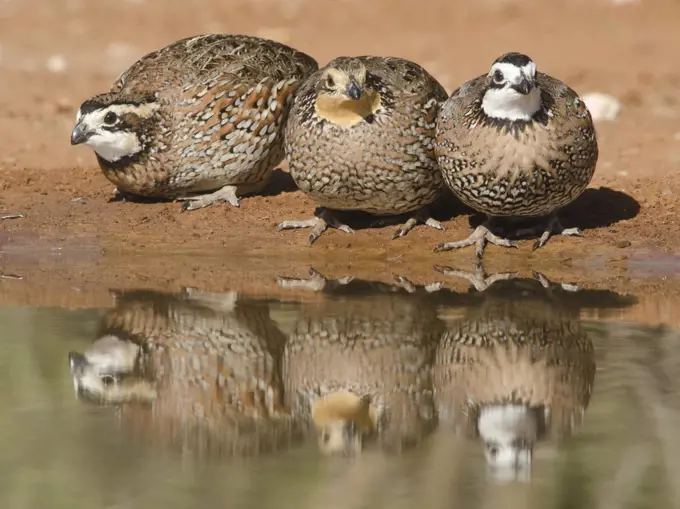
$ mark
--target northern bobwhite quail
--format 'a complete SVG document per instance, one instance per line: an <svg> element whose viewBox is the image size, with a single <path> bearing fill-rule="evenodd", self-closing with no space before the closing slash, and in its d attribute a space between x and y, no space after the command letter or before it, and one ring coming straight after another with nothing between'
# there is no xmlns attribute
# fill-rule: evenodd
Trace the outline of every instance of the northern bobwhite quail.
<svg viewBox="0 0 680 509"><path fill-rule="evenodd" d="M542 218L548 224L539 226L540 238L534 245L534 249L542 247L553 233L582 236L583 232L577 228L563 228L556 215L559 209L575 200L585 190L593 175L598 157L598 146L591 116L585 104L574 91L558 79L536 71L536 65L528 56L518 53L507 53L495 60L489 72L460 86L441 107L437 122L435 151L445 181L458 198L473 209L488 216L487 224L482 224L465 240L440 244L434 250L439 251L475 245L477 256L481 259L486 241L505 247L517 247L517 243L492 233L494 219L505 218L508 223L523 218ZM535 227L518 229L517 234L538 233Z"/></svg>
<svg viewBox="0 0 680 509"><path fill-rule="evenodd" d="M465 315L449 320L437 351L433 369L433 382L439 425L483 441L486 459L494 478L502 481L530 477L533 450L539 441L551 438L561 439L570 435L579 425L591 399L596 369L593 343L578 318L578 311L563 307L559 299L562 291L559 286L554 294L541 280L516 279L497 281L482 293L484 299L480 305L469 309Z"/></svg>
<svg viewBox="0 0 680 509"><path fill-rule="evenodd" d="M326 454L356 454L361 452L367 438L377 436L382 447L388 451L398 452L419 443L434 427L430 373L432 357L442 330L426 290L414 293L406 280L397 285L365 282L357 279L317 284L324 278L317 273L309 280L280 279L282 286L304 286L323 291L326 297L321 303L304 305L285 346L282 367L286 403L294 419L315 428L320 450Z"/></svg>
<svg viewBox="0 0 680 509"><path fill-rule="evenodd" d="M400 58L362 56L336 58L311 76L298 92L285 129L285 150L291 175L299 188L322 207L313 219L283 221L276 229L312 227L309 239L310 245L330 226L352 234L352 229L335 218L330 210L356 210L384 216L416 212L392 237L403 236L421 220L433 228L443 229L439 222L429 217L424 208L435 201L444 185L434 154L434 137L436 117L440 103L447 98L446 91L426 70L414 63Z"/></svg>
<svg viewBox="0 0 680 509"><path fill-rule="evenodd" d="M255 37L236 35L202 35L184 39L144 56L118 78L108 93L91 97L80 106L71 139L72 144L86 144L94 150L104 175L122 192L140 196L186 200L185 209L196 209L221 201L239 206L237 195L264 189L273 169L283 160L283 128L295 93L303 81L319 67L312 57L280 43Z"/></svg>
<svg viewBox="0 0 680 509"><path fill-rule="evenodd" d="M293 423L283 406L282 381L280 377L280 361L286 337L269 318L269 305L265 302L247 299L234 293L210 294L190 289L178 294L143 291L125 292L117 295L115 307L103 315L97 340L83 353L69 354L71 371L78 396L87 401L118 405L122 428L141 434L147 440L172 449L212 455L247 455L264 452L289 444ZM153 402L152 406L139 403Z"/></svg>

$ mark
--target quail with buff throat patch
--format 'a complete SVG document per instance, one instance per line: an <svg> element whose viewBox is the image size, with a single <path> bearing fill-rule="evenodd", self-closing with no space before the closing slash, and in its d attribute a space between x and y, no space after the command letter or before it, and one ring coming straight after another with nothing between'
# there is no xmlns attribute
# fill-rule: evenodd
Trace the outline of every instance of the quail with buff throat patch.
<svg viewBox="0 0 680 509"><path fill-rule="evenodd" d="M435 201L443 187L443 180L434 155L434 139L436 116L440 105L447 97L445 89L423 68L408 60L390 57L362 56L336 58L311 76L298 92L285 129L285 150L291 175L298 187L320 205L315 218L304 220L287 220L278 225L277 230L312 227L309 237L310 245L330 226L348 233L354 231L335 217L332 210L367 212L379 216L394 216L411 213L411 217L395 233L393 238L405 235L419 222L441 230L443 226L426 212L426 207Z"/></svg>
<svg viewBox="0 0 680 509"><path fill-rule="evenodd" d="M594 125L589 111L576 92L559 80L536 70L536 65L529 56L518 53L506 53L495 60L489 72L465 83L456 90L442 106L438 117L435 149L438 162L447 185L462 202L488 217L487 222L477 227L467 239L438 245L434 251L440 251L475 245L478 258L482 257L486 241L505 247L517 247L518 243L498 235L494 227L502 223L515 226L516 235L540 235L533 248L542 247L552 234L583 236L580 228L563 228L557 216L559 210L573 201L586 189L592 178L598 158L598 147ZM530 228L519 228L519 223L527 220L534 223Z"/></svg>
<svg viewBox="0 0 680 509"><path fill-rule="evenodd" d="M273 170L283 159L283 128L296 91L306 78L319 68L312 57L280 43L251 36L213 34L183 39L141 58L118 78L109 92L89 98L80 106L71 138L72 145L85 144L94 150L103 173L122 193L146 197L186 200L185 209L193 210L224 201L238 207L238 195L261 191L266 185Z"/></svg>

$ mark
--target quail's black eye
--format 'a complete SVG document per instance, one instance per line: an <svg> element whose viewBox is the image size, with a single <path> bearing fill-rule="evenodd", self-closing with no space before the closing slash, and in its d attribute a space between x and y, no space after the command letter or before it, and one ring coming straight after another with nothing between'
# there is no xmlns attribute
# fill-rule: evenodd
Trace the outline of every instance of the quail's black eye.
<svg viewBox="0 0 680 509"><path fill-rule="evenodd" d="M104 119L104 123L108 125L112 125L117 121L118 117L115 112L109 112L105 115Z"/></svg>
<svg viewBox="0 0 680 509"><path fill-rule="evenodd" d="M335 86L335 84L334 79L330 76L329 75L326 79L326 86L329 88L331 88Z"/></svg>
<svg viewBox="0 0 680 509"><path fill-rule="evenodd" d="M496 446L492 446L488 448L489 453L492 458L494 458L497 456L498 452L498 448Z"/></svg>
<svg viewBox="0 0 680 509"><path fill-rule="evenodd" d="M495 70L493 77L495 83L499 84L503 82L504 80L504 76L501 70Z"/></svg>
<svg viewBox="0 0 680 509"><path fill-rule="evenodd" d="M103 375L101 378L103 385L108 386L115 384L117 381L116 377L112 375Z"/></svg>

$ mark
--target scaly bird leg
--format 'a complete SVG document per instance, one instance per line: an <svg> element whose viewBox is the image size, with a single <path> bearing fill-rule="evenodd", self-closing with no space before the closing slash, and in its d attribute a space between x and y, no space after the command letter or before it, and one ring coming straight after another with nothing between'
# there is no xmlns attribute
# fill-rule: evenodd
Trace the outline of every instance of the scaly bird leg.
<svg viewBox="0 0 680 509"><path fill-rule="evenodd" d="M415 215L408 219L406 223L397 229L393 235L392 239L403 237L419 223L425 224L428 227L444 231L444 226L438 221L431 217L425 209L420 209Z"/></svg>
<svg viewBox="0 0 680 509"><path fill-rule="evenodd" d="M221 202L226 202L235 207L240 207L238 196L262 192L267 186L272 175L268 174L261 180L257 182L249 184L227 185L211 193L182 197L175 199L178 201L186 201L183 207L184 210L194 210L206 207Z"/></svg>
<svg viewBox="0 0 680 509"><path fill-rule="evenodd" d="M491 232L487 225L488 221L484 224L479 225L467 239L454 242L442 243L436 246L434 252L446 251L474 245L477 258L480 259L483 257L484 249L487 242L503 247L507 247L518 248L518 243L514 241L500 237Z"/></svg>
<svg viewBox="0 0 680 509"><path fill-rule="evenodd" d="M288 229L307 228L313 228L308 238L309 240L309 246L313 244L328 227L334 228L350 234L355 233L350 227L337 220L330 210L321 207L317 216L313 218L305 220L285 220L278 224L276 228L276 232Z"/></svg>
<svg viewBox="0 0 680 509"><path fill-rule="evenodd" d="M188 202L183 205L183 209L188 211L200 209L221 202L226 202L235 207L239 207L240 205L239 200L236 194L237 186L228 185L221 188L214 192L195 196L187 196L177 198L177 201L183 201Z"/></svg>
<svg viewBox="0 0 680 509"><path fill-rule="evenodd" d="M305 288L316 292L324 290L327 286L336 287L348 284L353 280L353 277L346 277L330 281L324 276L313 268L309 267L309 279L301 279L285 277L281 276L277 278L277 284L285 288Z"/></svg>
<svg viewBox="0 0 680 509"><path fill-rule="evenodd" d="M557 234L567 236L584 236L584 232L579 228L574 227L572 228L564 228L556 214L550 217L548 224L543 231L539 239L534 244L532 250L535 250L544 246L552 235Z"/></svg>
<svg viewBox="0 0 680 509"><path fill-rule="evenodd" d="M220 293L206 292L194 287L185 287L180 294L182 298L192 301L219 312L230 313L235 310L239 295L237 291L231 291Z"/></svg>
<svg viewBox="0 0 680 509"><path fill-rule="evenodd" d="M514 279L519 275L516 273L499 273L493 274L487 277L485 272L481 264L477 264L475 272L464 271L448 267L435 265L434 269L444 275L466 279L473 285L476 290L480 292L484 291L498 281Z"/></svg>

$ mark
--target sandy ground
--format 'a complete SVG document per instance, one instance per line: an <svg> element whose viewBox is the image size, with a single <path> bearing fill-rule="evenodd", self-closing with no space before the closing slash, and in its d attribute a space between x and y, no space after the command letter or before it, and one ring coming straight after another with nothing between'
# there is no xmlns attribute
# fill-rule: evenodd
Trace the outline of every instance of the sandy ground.
<svg viewBox="0 0 680 509"><path fill-rule="evenodd" d="M433 254L435 244L467 235L470 215L449 196L436 207L436 217L445 221L446 233L419 227L403 239L390 240L394 226L358 230L354 236L331 230L308 248L306 231L274 232L274 225L282 219L311 216L315 204L295 189L283 166L266 195L244 198L240 210L226 205L184 213L178 203L111 202L113 186L102 176L91 150L68 144L77 106L86 98L107 88L117 75L142 55L181 37L210 32L248 33L275 38L314 55L321 64L340 54L389 54L414 59L433 73L450 91L464 81L485 71L496 56L511 49L531 54L541 70L561 78L580 93L601 92L618 97L623 107L616 121L597 123L601 157L590 189L564 213L565 224L584 227L586 238L552 238L545 248L532 253L530 240L512 252L493 246L487 247L486 270L542 271L558 279L651 294L662 306L678 287L674 276L680 272L680 235L676 216L680 194L680 70L677 66L677 49L680 44L680 4L671 0L644 0L618 5L609 0L556 2L531 0L480 0L473 2L441 0L242 0L217 1L141 0L94 2L83 0L7 0L0 5L0 212L24 214L24 218L0 221L0 302L63 305L107 305L107 288L150 286L168 290L190 285L215 290L235 287L269 291L278 274L303 275L310 265L337 277L348 274L387 281L400 274L425 284L442 278L432 269L433 264L473 268L473 250Z"/></svg>

